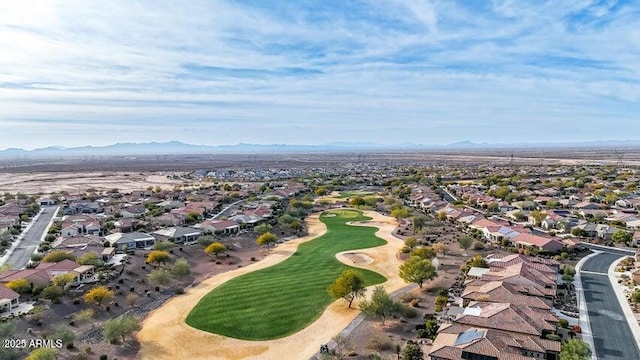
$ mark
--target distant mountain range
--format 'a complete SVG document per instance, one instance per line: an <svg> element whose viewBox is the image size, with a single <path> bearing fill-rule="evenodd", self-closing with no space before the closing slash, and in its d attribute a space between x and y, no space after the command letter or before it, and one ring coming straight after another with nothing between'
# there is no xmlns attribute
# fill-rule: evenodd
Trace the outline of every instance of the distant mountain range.
<svg viewBox="0 0 640 360"><path fill-rule="evenodd" d="M62 147L56 146L27 150L16 148L11 148L0 151L0 158L5 160L31 158L54 158L96 156L156 155L183 154L203 154L212 153L225 154L285 153L322 152L382 151L424 151L428 150L441 151L508 149L518 150L537 149L580 148L608 149L623 148L640 148L640 140L609 141L603 141L560 143L524 143L520 144L480 143L465 141L444 145L429 145L409 143L387 144L382 144L363 142L334 142L318 145L305 145L273 144L267 145L242 143L235 145L220 145L216 146L187 144L178 141L139 143L121 143L105 146Z"/></svg>

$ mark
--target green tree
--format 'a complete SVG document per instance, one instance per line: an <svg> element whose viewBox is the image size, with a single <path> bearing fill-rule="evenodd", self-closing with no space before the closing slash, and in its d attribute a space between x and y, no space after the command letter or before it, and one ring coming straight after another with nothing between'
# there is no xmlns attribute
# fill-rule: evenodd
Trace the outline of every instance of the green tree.
<svg viewBox="0 0 640 360"><path fill-rule="evenodd" d="M350 205L356 207L365 205L366 203L363 197L355 196L350 199L349 202Z"/></svg>
<svg viewBox="0 0 640 360"><path fill-rule="evenodd" d="M185 222L188 224L194 224L199 221L202 217L199 213L195 212L189 212L185 218Z"/></svg>
<svg viewBox="0 0 640 360"><path fill-rule="evenodd" d="M565 360L590 360L592 355L592 351L587 343L579 339L570 339L561 345L560 359Z"/></svg>
<svg viewBox="0 0 640 360"><path fill-rule="evenodd" d="M407 343L403 349L402 354L402 359L405 360L424 360L424 355L422 350L419 345L411 341L407 342Z"/></svg>
<svg viewBox="0 0 640 360"><path fill-rule="evenodd" d="M155 269L149 273L148 278L149 278L149 282L155 285L159 285L164 286L168 285L171 281L171 277L170 276L169 271L159 268L161 269Z"/></svg>
<svg viewBox="0 0 640 360"><path fill-rule="evenodd" d="M199 245L203 246L205 248L209 246L210 244L215 242L215 237L211 235L203 235L205 236L200 236L197 241Z"/></svg>
<svg viewBox="0 0 640 360"><path fill-rule="evenodd" d="M628 243L632 241L633 237L632 233L622 230L618 230L612 235L612 240L617 243Z"/></svg>
<svg viewBox="0 0 640 360"><path fill-rule="evenodd" d="M27 280L25 279L18 279L7 282L5 285L6 287L15 291L21 294L25 294L31 291L31 286Z"/></svg>
<svg viewBox="0 0 640 360"><path fill-rule="evenodd" d="M181 259L176 260L171 269L171 273L175 276L180 277L186 276L190 274L190 266L187 260L183 258L179 258Z"/></svg>
<svg viewBox="0 0 640 360"><path fill-rule="evenodd" d="M404 208L397 208L391 211L391 216L397 219L403 219L409 217L410 213L410 210L406 208L402 207Z"/></svg>
<svg viewBox="0 0 640 360"><path fill-rule="evenodd" d="M43 257L42 261L45 262L57 262L55 263L62 261L66 259L73 260L75 260L75 256L72 252L68 252L64 250L52 250Z"/></svg>
<svg viewBox="0 0 640 360"><path fill-rule="evenodd" d="M401 305L398 303L393 301L382 286L376 286L374 289L370 299L364 300L360 303L360 308L363 313L369 316L379 317L383 326L386 319L391 316L401 314L402 310Z"/></svg>
<svg viewBox="0 0 640 360"><path fill-rule="evenodd" d="M174 247L174 243L173 243L169 241L162 241L154 243L153 248L154 250L167 251Z"/></svg>
<svg viewBox="0 0 640 360"><path fill-rule="evenodd" d="M219 242L214 242L205 248L205 253L208 255L215 255L216 257L221 254L226 252L227 250L226 246L223 244Z"/></svg>
<svg viewBox="0 0 640 360"><path fill-rule="evenodd" d="M427 247L421 247L414 249L410 254L410 256L417 256L426 259L431 259L436 257L436 253L433 248Z"/></svg>
<svg viewBox="0 0 640 360"><path fill-rule="evenodd" d="M271 248L271 245L276 243L275 242L277 241L277 236L270 232L268 232L261 235L257 238L256 243L261 246L267 245L267 248Z"/></svg>
<svg viewBox="0 0 640 360"><path fill-rule="evenodd" d="M168 252L160 250L153 250L148 255L146 260L148 263L156 265L161 263L165 263L170 260L170 255Z"/></svg>
<svg viewBox="0 0 640 360"><path fill-rule="evenodd" d="M352 303L356 298L364 296L364 281L361 275L357 270L349 269L342 272L340 276L328 287L327 291L333 298L337 299L342 298L348 301L348 307L351 308Z"/></svg>
<svg viewBox="0 0 640 360"><path fill-rule="evenodd" d="M59 274L54 276L52 280L52 284L59 287L64 289L66 285L71 283L75 280L75 276L71 273L62 273L64 274Z"/></svg>
<svg viewBox="0 0 640 360"><path fill-rule="evenodd" d="M571 230L571 234L575 236L581 237L585 237L587 236L587 232L581 228L575 227Z"/></svg>
<svg viewBox="0 0 640 360"><path fill-rule="evenodd" d="M269 224L267 223L263 223L254 227L254 231L259 234L261 235L271 231L273 227Z"/></svg>
<svg viewBox="0 0 640 360"><path fill-rule="evenodd" d="M412 223L414 227L415 230L422 230L426 224L427 222L427 218L423 215L419 215L412 217Z"/></svg>
<svg viewBox="0 0 640 360"><path fill-rule="evenodd" d="M9 339L16 335L16 327L14 322L5 322L0 324L0 339ZM11 347L0 346L0 359L12 360L16 360L21 358L18 353L17 349L9 348Z"/></svg>
<svg viewBox="0 0 640 360"><path fill-rule="evenodd" d="M512 213L512 214L514 218L518 221L523 221L525 220L527 216L525 215L523 211L519 210Z"/></svg>
<svg viewBox="0 0 640 360"><path fill-rule="evenodd" d="M104 302L109 300L113 298L114 294L113 290L109 290L106 286L101 285L93 288L87 292L84 296L85 301L88 303L95 303L99 306Z"/></svg>
<svg viewBox="0 0 640 360"><path fill-rule="evenodd" d="M406 247L408 247L412 249L416 247L418 244L417 239L414 237L408 237L405 241L404 243Z"/></svg>
<svg viewBox="0 0 640 360"><path fill-rule="evenodd" d="M470 267L474 267L489 268L489 266L486 260L480 255L476 255L468 261L469 268Z"/></svg>
<svg viewBox="0 0 640 360"><path fill-rule="evenodd" d="M122 315L116 318L108 320L104 323L104 335L107 340L112 343L120 339L124 342L127 336L131 335L135 331L140 330L141 327L139 323L139 319L137 317L130 315Z"/></svg>
<svg viewBox="0 0 640 360"><path fill-rule="evenodd" d="M49 348L43 347L41 348L37 348L30 352L29 355L24 359L27 360L55 360L57 356L57 350L53 348Z"/></svg>
<svg viewBox="0 0 640 360"><path fill-rule="evenodd" d="M488 204L487 209L488 211L493 213L498 211L499 209L499 204L495 202L492 202Z"/></svg>
<svg viewBox="0 0 640 360"><path fill-rule="evenodd" d="M542 222L545 218L546 220L547 215L545 212L541 211L534 210L529 213L529 217L534 220L533 221L534 225L539 226Z"/></svg>
<svg viewBox="0 0 640 360"><path fill-rule="evenodd" d="M43 289L41 293L41 296L46 299L48 299L54 301L60 298L64 293L64 291L62 287L53 285L52 286L48 286Z"/></svg>
<svg viewBox="0 0 640 360"><path fill-rule="evenodd" d="M458 240L458 242L461 248L464 249L466 255L467 250L470 248L473 243L474 239L471 237L467 235L462 235Z"/></svg>
<svg viewBox="0 0 640 360"><path fill-rule="evenodd" d="M435 278L437 274L435 267L432 265L430 260L416 256L412 256L401 265L399 269L401 278L409 283L413 282L418 284L421 289L424 282Z"/></svg>
<svg viewBox="0 0 640 360"><path fill-rule="evenodd" d="M315 195L318 196L325 196L328 192L328 190L327 189L323 187L320 187L315 190Z"/></svg>
<svg viewBox="0 0 640 360"><path fill-rule="evenodd" d="M52 340L61 340L64 346L72 345L76 338L76 336L74 332L68 327L64 326L57 327L53 334L47 337Z"/></svg>
<svg viewBox="0 0 640 360"><path fill-rule="evenodd" d="M72 319L76 322L78 323L87 322L92 323L91 324L93 329L93 323L90 322L95 313L93 309L89 308L87 308L77 312L72 315Z"/></svg>
<svg viewBox="0 0 640 360"><path fill-rule="evenodd" d="M101 266L105 263L98 257L98 254L94 252L90 252L85 254L78 259L76 263L83 265L88 265Z"/></svg>

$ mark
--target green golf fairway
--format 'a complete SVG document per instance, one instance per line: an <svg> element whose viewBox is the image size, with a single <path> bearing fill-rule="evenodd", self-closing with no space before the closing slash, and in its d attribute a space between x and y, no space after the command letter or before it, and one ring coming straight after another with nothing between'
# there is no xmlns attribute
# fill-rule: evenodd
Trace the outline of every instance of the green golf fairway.
<svg viewBox="0 0 640 360"><path fill-rule="evenodd" d="M338 210L323 213L320 219L327 227L327 233L315 239L299 245L297 250L291 257L276 265L240 276L226 282L203 297L186 318L186 323L195 328L235 338L249 340L270 340L290 335L302 329L318 318L333 300L325 290L345 269L353 268L338 261L335 257L338 252L381 246L387 242L375 236L376 228L349 226L345 222L368 220L361 212L353 210ZM367 286L381 283L387 280L384 276L368 270L358 269L364 279ZM335 214L335 216L323 216L326 214Z"/></svg>

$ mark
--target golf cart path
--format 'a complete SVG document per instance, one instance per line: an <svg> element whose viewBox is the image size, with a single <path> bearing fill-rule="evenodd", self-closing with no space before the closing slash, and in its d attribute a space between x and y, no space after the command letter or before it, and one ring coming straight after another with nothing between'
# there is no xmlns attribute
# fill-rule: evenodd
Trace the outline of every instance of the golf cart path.
<svg viewBox="0 0 640 360"><path fill-rule="evenodd" d="M347 308L344 301L338 300L329 305L322 315L307 327L292 335L279 339L264 341L250 341L231 338L195 329L186 324L185 319L189 313L203 297L216 287L229 280L241 275L280 263L295 253L299 244L312 240L326 233L326 225L320 221L320 212L308 217L306 221L309 235L279 245L263 260L235 270L213 276L190 289L183 295L175 296L159 308L150 313L142 323L142 328L136 335L141 345L139 358L156 360L165 359L288 359L293 358L308 359L316 353L320 344L328 342L352 321L359 314L358 310ZM375 235L387 241L385 245L374 248L356 250L374 259L370 264L355 264L341 253L336 256L338 260L348 265L378 272L389 279L383 285L389 293L406 285L398 276L398 267L400 263L396 255L404 245L403 241L391 235L397 224L396 219L382 215L376 212L359 210L371 220L349 224L360 226L370 226L379 228Z"/></svg>

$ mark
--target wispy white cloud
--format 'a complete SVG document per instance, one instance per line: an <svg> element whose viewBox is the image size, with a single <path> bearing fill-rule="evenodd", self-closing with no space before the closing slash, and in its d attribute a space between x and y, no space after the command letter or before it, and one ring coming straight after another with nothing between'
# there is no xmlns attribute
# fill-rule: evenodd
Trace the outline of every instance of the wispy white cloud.
<svg viewBox="0 0 640 360"><path fill-rule="evenodd" d="M0 2L0 130L0 148L15 146L78 145L98 142L176 140L210 144L244 142L279 143L313 143L341 140L371 141L388 143L409 141L441 143L469 139L477 141L524 141L629 137L610 125L633 126L640 111L640 33L636 23L640 8L634 1L462 1L428 0L364 2L338 1L319 2L203 1L178 2L122 1L63 2L53 1Z"/></svg>

